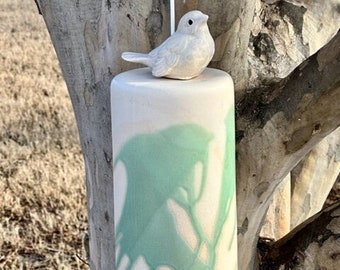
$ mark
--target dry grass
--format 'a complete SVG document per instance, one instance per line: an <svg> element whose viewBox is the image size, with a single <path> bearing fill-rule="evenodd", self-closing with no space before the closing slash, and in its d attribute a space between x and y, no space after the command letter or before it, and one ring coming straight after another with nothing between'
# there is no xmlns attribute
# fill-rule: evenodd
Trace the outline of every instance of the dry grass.
<svg viewBox="0 0 340 270"><path fill-rule="evenodd" d="M0 269L87 269L86 265L76 257L76 253L85 258L82 242L86 228L86 204L82 157L77 135L74 117L69 98L55 54L41 16L38 15L34 1L0 0L0 171Z"/></svg>

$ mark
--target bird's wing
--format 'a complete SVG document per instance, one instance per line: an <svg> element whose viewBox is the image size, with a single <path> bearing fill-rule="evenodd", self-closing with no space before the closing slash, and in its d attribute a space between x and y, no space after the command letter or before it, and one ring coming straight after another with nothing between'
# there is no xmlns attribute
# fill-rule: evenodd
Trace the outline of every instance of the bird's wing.
<svg viewBox="0 0 340 270"><path fill-rule="evenodd" d="M165 76L170 73L173 68L175 67L187 48L187 45L189 42L188 38L183 35L184 34L176 33L170 37L159 47L150 53L150 55L153 59L152 64L152 71L153 75L157 77L161 77Z"/></svg>

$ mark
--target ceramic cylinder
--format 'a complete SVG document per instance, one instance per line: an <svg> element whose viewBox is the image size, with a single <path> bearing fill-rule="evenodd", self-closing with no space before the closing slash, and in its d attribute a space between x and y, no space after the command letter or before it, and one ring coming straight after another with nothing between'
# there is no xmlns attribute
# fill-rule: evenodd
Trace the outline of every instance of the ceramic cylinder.
<svg viewBox="0 0 340 270"><path fill-rule="evenodd" d="M116 254L116 269L121 270L133 269L140 270L149 269L196 270L207 269L216 270L237 269L236 207L235 190L235 146L233 81L229 75L222 71L208 68L197 78L187 81L153 77L147 67L118 74L112 81L111 88L114 182Z"/></svg>

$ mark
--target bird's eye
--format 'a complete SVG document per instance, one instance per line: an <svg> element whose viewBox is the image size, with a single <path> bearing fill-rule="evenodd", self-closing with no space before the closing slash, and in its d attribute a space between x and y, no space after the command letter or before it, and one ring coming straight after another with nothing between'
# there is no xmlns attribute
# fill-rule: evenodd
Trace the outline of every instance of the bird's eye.
<svg viewBox="0 0 340 270"><path fill-rule="evenodd" d="M193 20L189 19L188 22L189 25L192 25L193 24Z"/></svg>

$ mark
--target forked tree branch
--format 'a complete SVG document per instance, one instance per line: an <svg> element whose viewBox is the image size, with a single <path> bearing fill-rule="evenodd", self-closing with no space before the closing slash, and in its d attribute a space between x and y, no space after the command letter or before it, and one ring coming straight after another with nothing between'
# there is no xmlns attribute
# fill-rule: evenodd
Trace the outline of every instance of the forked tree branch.
<svg viewBox="0 0 340 270"><path fill-rule="evenodd" d="M326 136L340 125L340 109L338 102L340 95L340 33L338 33L329 43L301 64L286 78L269 84L259 89L254 89L245 95L236 105L237 171L237 190L239 245L243 247L252 243L252 248L256 247L257 238L253 236L258 235L261 225L260 221L265 215L271 198L276 188L284 178L311 149ZM248 258L244 255L240 265L240 269L253 269L254 257Z"/></svg>

